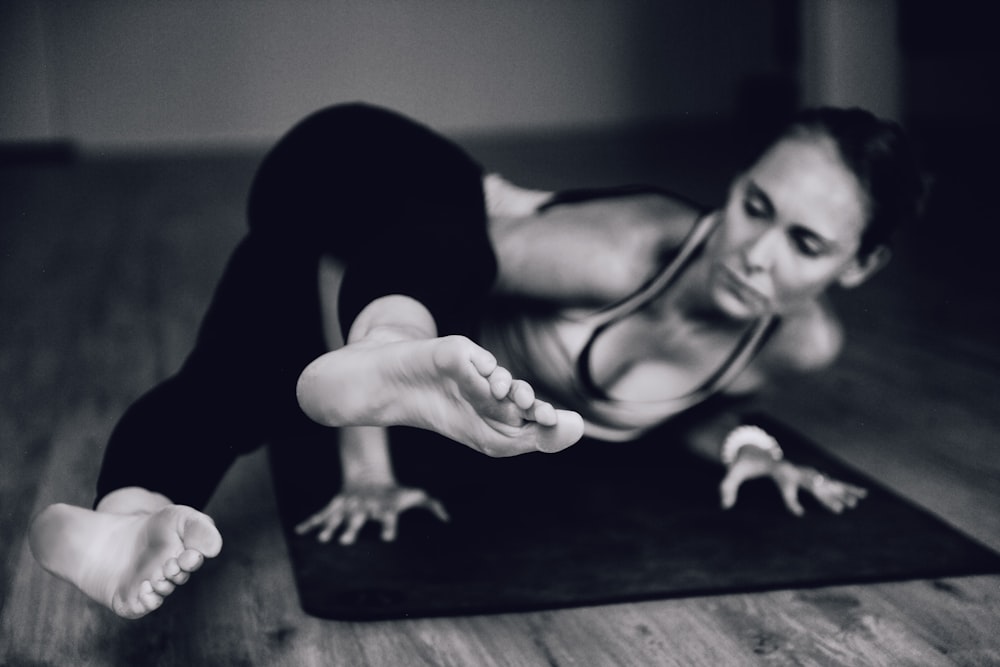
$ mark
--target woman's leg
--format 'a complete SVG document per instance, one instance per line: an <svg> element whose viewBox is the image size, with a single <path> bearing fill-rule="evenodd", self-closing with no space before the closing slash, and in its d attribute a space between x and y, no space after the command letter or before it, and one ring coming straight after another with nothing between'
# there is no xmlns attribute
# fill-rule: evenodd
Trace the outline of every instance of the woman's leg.
<svg viewBox="0 0 1000 667"><path fill-rule="evenodd" d="M252 231L268 238L273 245L296 244L300 252L332 255L345 267L339 312L344 337L357 314L377 297L405 293L431 310L441 334L470 333L478 302L492 289L496 265L487 231L481 167L457 146L427 128L392 111L360 104L334 106L311 115L292 129L266 157L255 178L249 199L248 214Z"/></svg>
<svg viewBox="0 0 1000 667"><path fill-rule="evenodd" d="M315 360L297 383L300 403L308 415L327 426L406 425L428 428L492 455L508 455L537 450L555 451L578 440L583 427L579 415L557 411L535 400L529 385L513 381L492 355L468 339L451 334L472 334L481 307L492 286L496 265L486 228L481 168L455 145L426 128L392 112L363 105L347 105L320 111L296 126L268 156L256 176L250 199L249 216L253 233L265 235L276 245L295 242L334 256L343 268L335 288L339 303L335 316L348 344Z"/></svg>
<svg viewBox="0 0 1000 667"><path fill-rule="evenodd" d="M366 403L395 394L400 410L384 419L367 407L346 416L349 424L401 423L432 428L489 453L514 453L526 448L559 449L576 441L583 432L578 415L541 416L528 387L512 382L490 355L464 337L436 338L443 322L447 331L459 331L491 284L496 265L486 237L479 169L454 147L424 129L389 112L354 106L320 112L294 128L266 158L255 180L249 203L250 233L233 256L202 325L197 345L180 373L139 401L123 418L109 444L102 469L96 511L54 504L32 523L30 542L40 564L123 616L136 617L152 611L207 558L218 554L222 540L209 517L179 501L202 506L236 456L254 448L269 436L300 432L314 436L316 427L299 409L295 388L302 369L315 360L305 383L325 406L356 396L351 387L364 387ZM340 319L348 338L347 354L325 355L317 276L318 259L327 251L345 259L347 268L340 280Z"/></svg>
<svg viewBox="0 0 1000 667"><path fill-rule="evenodd" d="M302 357L307 360L319 348L320 334L301 325L310 315L295 313L295 299L282 295L305 270L295 265L281 267L283 260L249 238L237 248L218 287L193 351L179 373L151 390L129 408L115 427L105 452L94 510L56 503L37 515L30 529L30 543L36 559L49 572L72 583L89 596L124 617L135 618L153 611L207 559L219 554L223 541L211 518L200 511L236 457L259 446L278 423L297 424L300 429L322 430L302 415L294 399L294 381L304 361L289 360L280 351L314 347ZM303 289L316 284L314 268ZM267 322L283 322L288 328L269 326ZM284 331L285 340L275 339L275 331ZM288 344L298 331L297 344Z"/></svg>

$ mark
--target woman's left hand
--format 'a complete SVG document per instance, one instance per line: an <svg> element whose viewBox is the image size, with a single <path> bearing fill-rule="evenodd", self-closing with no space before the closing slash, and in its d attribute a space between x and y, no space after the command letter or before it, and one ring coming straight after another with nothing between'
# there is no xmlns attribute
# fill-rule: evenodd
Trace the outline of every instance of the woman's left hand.
<svg viewBox="0 0 1000 667"><path fill-rule="evenodd" d="M410 509L421 508L429 510L441 521L448 521L449 517L442 503L421 489L401 486L393 482L363 484L349 484L322 509L297 525L294 532L301 535L318 529L318 540L323 543L329 542L338 529L343 528L339 541L342 545L354 544L362 527L371 520L382 524L382 539L387 542L395 540L399 515Z"/></svg>
<svg viewBox="0 0 1000 667"><path fill-rule="evenodd" d="M827 477L813 468L798 465L786 460L775 461L768 452L752 446L742 448L720 485L721 502L724 509L728 509L735 505L740 486L748 480L760 477L770 477L777 486L788 510L797 516L802 516L804 512L798 497L800 488L810 492L826 509L839 514L844 510L854 508L867 494L866 489Z"/></svg>

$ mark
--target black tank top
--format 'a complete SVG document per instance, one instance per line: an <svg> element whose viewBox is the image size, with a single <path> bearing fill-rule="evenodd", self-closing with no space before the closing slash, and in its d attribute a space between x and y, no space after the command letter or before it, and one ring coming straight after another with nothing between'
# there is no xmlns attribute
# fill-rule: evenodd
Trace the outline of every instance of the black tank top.
<svg viewBox="0 0 1000 667"><path fill-rule="evenodd" d="M703 212L674 256L651 278L630 295L601 309L597 314L598 322L575 362L576 395L586 403L596 402L610 405L624 402L612 397L593 380L590 360L593 347L600 336L610 328L641 309L668 289L703 250L704 243L717 226L717 217L704 214L704 208L666 190L650 186L625 186L605 189L574 190L558 193L538 207L539 212L562 204L579 203L591 200L643 194L658 194L680 200ZM767 316L757 320L749 326L724 362L691 392L663 402L664 413L675 414L703 401L723 388L742 372L771 336L780 321L776 316Z"/></svg>

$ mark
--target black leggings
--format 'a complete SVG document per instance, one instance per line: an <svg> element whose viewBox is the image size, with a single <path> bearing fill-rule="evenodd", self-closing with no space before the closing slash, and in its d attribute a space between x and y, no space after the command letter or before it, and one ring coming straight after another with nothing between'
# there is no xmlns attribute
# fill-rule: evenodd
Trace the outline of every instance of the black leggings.
<svg viewBox="0 0 1000 667"><path fill-rule="evenodd" d="M163 494L176 503L202 508L235 458L269 442L275 445L288 438L330 438L330 430L311 422L298 407L294 387L303 368L327 350L322 333L317 274L319 258L328 252L346 265L340 296L340 318L346 330L364 305L386 294L406 294L422 302L434 315L440 333L474 334L475 308L493 285L497 266L486 230L481 168L459 148L428 129L390 111L360 104L329 107L299 122L266 156L254 179L248 202L249 232L234 251L199 330L196 345L178 373L152 389L129 408L110 436L97 486L97 501L115 489L134 485Z"/></svg>

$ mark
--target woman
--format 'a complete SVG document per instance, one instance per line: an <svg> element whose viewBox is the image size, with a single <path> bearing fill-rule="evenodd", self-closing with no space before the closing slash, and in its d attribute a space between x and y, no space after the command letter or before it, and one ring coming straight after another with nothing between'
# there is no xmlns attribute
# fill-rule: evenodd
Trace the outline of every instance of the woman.
<svg viewBox="0 0 1000 667"><path fill-rule="evenodd" d="M266 442L294 438L331 439L330 425L338 428L345 489L325 510L299 527L328 540L345 521L341 542L350 542L369 517L383 522L383 536L392 539L398 512L421 504L444 516L444 509L422 491L396 486L385 446L385 427L400 424L427 428L493 456L564 449L586 433L607 440L628 440L716 395L744 395L785 373L822 368L840 348L840 330L820 295L833 283L854 287L884 264L890 224L914 213L920 185L898 130L860 111L825 110L805 115L733 184L726 207L709 215L670 195L641 189L555 195L520 190L482 172L461 150L430 131L389 111L358 104L325 109L300 123L266 156L253 183L248 208L250 231L233 255L200 330L196 346L180 371L134 404L111 434L93 510L54 504L32 522L31 545L41 565L124 617L139 617L154 609L221 547L221 536L201 508L234 458ZM782 460L779 444L760 430L726 421L725 416L705 422L690 442L730 466L721 488L725 507L732 504L741 481L764 474L775 478L790 509L798 514L797 489L804 486L835 512L854 505L865 492Z"/></svg>

